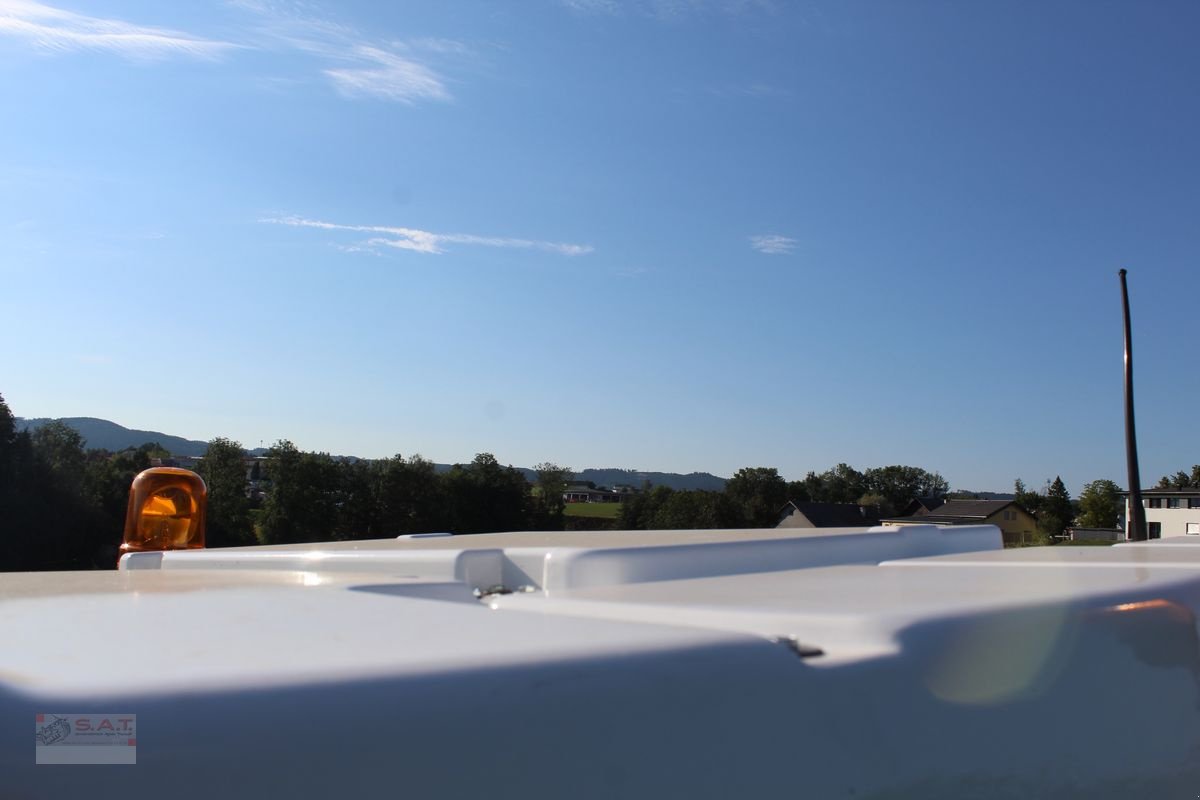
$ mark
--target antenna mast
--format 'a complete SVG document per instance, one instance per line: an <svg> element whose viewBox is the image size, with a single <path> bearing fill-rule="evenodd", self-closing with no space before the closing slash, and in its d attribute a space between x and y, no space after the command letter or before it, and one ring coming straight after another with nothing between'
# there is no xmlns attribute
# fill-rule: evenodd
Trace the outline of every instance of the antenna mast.
<svg viewBox="0 0 1200 800"><path fill-rule="evenodd" d="M1134 541L1143 541L1147 539L1147 531L1140 487L1140 481L1136 442L1134 410L1133 363L1130 311L1126 279L1126 270L1122 268L1119 272L1124 316L1124 370L1125 430L1127 465L1129 488L1129 513L1126 522L1126 539Z"/></svg>

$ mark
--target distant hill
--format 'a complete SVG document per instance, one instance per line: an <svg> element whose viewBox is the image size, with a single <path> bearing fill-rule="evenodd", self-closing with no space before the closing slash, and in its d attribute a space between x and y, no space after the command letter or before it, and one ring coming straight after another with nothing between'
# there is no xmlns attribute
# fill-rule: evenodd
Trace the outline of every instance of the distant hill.
<svg viewBox="0 0 1200 800"><path fill-rule="evenodd" d="M110 421L96 418L84 417L53 420L48 418L16 419L17 431L28 430L33 431L49 422L60 421L77 431L85 440L85 447L91 449L102 449L115 452L132 447L136 448L146 443L157 443L172 454L179 456L203 456L207 448L207 442L187 439L155 431L129 429Z"/></svg>
<svg viewBox="0 0 1200 800"><path fill-rule="evenodd" d="M208 442L187 439L162 432L130 429L107 420L87 417L58 419L78 432L85 440L85 447L115 452L149 443L157 443L175 456L201 457L206 451ZM613 469L586 469L575 474L575 479L582 482L590 481L600 486L630 485L640 489L647 480L654 486L665 486L675 489L695 489L718 491L724 490L725 479L703 472L684 474ZM17 431L28 430L32 431L53 420L46 418L23 419L16 418ZM531 481L536 479L536 474L532 469L519 467L520 471ZM435 463L435 468L440 472L448 471L452 465ZM246 451L251 455L265 455L265 447Z"/></svg>
<svg viewBox="0 0 1200 800"><path fill-rule="evenodd" d="M704 472L696 472L687 474L656 472L646 472L614 468L597 469L591 468L575 473L573 480L580 483L590 482L598 486L611 487L625 485L641 489L647 480L651 486L664 486L679 490L692 490L723 491L726 479ZM537 479L536 471L526 467L513 467L524 475L528 481L533 482ZM449 471L454 465L434 463L435 470L440 473Z"/></svg>
<svg viewBox="0 0 1200 800"><path fill-rule="evenodd" d="M647 480L653 486L664 486L674 489L682 489L716 491L723 491L727 480L703 471L686 474L655 472L645 472L612 468L608 469L586 469L576 474L576 480L583 482L592 482L599 486L629 485L640 489Z"/></svg>
<svg viewBox="0 0 1200 800"><path fill-rule="evenodd" d="M1015 495L1011 493L980 491L960 490L956 490L947 494L947 499L971 499L995 501L996 500L1011 500L1015 499Z"/></svg>

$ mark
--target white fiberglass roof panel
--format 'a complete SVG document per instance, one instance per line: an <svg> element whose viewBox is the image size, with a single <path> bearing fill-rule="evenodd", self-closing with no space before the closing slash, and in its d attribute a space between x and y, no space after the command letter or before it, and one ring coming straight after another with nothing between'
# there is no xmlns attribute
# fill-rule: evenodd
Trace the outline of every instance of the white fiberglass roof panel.
<svg viewBox="0 0 1200 800"><path fill-rule="evenodd" d="M462 670L682 649L730 640L725 632L529 615L500 615L474 600L455 602L424 597L428 582L363 580L305 585L301 575L290 583L250 581L240 587L230 584L212 590L142 591L125 583L116 592L98 589L107 580L115 585L123 579L118 573L92 574L99 578L88 592L0 600L0 640L7 644L0 656L0 687L59 696L118 692L131 685L144 693L173 693L227 687L260 687Z"/></svg>

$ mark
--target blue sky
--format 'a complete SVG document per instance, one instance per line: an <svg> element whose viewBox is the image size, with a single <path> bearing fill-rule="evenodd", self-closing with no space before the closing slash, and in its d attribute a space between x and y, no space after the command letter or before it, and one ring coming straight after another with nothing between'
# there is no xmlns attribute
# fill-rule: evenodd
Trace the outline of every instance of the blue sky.
<svg viewBox="0 0 1200 800"><path fill-rule="evenodd" d="M746 0L531 0L527 2L0 2L0 390L17 416L95 416L194 438L233 437L249 447L287 437L303 448L373 457L416 453L447 463L489 450L503 462L730 473L743 466L776 466L789 479L845 461L859 468L904 462L939 471L957 488L1007 490L1018 475L1033 487L1060 473L1073 492L1095 477L1124 481L1118 267L1129 268L1134 307L1142 468L1147 482L1200 461L1193 354L1200 246L1200 48L1194 46L1200 7L1191 2L777 2Z"/></svg>

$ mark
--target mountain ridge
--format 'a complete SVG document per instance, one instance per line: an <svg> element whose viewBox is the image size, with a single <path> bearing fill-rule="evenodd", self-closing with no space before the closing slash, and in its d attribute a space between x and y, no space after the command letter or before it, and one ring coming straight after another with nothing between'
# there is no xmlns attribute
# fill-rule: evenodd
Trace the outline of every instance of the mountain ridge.
<svg viewBox="0 0 1200 800"><path fill-rule="evenodd" d="M86 448L115 452L148 443L156 443L175 456L202 457L209 443L155 431L127 428L117 423L94 417L46 418L17 418L15 420L17 431L34 430L52 421L63 422L84 437ZM648 481L652 485L680 489L719 491L724 489L726 479L706 472L695 472L686 474L616 468L588 468L575 473L575 481L593 483L599 486L628 485L640 488ZM526 467L516 467L530 480L536 479L536 471ZM246 449L248 455L261 456L266 454L267 448ZM435 463L435 469L440 472L448 471L453 465ZM338 458L358 459L353 456L334 456Z"/></svg>

